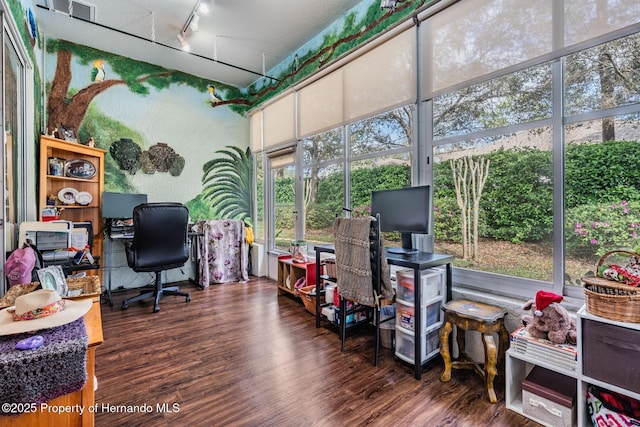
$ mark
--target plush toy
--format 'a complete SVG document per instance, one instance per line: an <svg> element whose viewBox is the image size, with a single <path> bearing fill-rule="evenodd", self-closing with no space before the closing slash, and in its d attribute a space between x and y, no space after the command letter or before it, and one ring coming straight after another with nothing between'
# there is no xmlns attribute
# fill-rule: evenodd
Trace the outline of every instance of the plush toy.
<svg viewBox="0 0 640 427"><path fill-rule="evenodd" d="M556 344L563 344L567 342L575 345L577 334L575 321L560 303L564 297L550 292L540 290L537 292L535 300L528 301L522 308L525 310L531 310L533 314L525 314L521 317L527 331L532 337L547 339Z"/></svg>

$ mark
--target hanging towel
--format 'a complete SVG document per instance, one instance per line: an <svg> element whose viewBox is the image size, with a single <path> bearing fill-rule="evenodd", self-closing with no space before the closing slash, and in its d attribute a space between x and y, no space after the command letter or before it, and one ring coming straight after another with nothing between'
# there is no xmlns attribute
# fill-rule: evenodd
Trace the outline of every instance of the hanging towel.
<svg viewBox="0 0 640 427"><path fill-rule="evenodd" d="M334 237L337 272L337 283L339 294L346 299L368 306L376 306L376 297L374 291L371 251L371 223L376 219L372 217L356 218L346 218L338 217L334 223ZM389 269L382 245L380 249L382 278L381 283L381 293L383 297L392 299L395 294L390 282Z"/></svg>

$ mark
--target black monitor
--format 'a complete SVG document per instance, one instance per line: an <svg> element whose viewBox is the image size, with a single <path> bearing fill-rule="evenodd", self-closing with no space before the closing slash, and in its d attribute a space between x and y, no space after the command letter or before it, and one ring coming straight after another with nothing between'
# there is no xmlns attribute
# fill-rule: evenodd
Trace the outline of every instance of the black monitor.
<svg viewBox="0 0 640 427"><path fill-rule="evenodd" d="M135 206L145 203L147 203L147 194L132 194L109 192L102 192L102 217L112 219L133 218L133 210Z"/></svg>
<svg viewBox="0 0 640 427"><path fill-rule="evenodd" d="M400 232L402 239L402 248L388 248L388 252L400 254L410 254L418 252L412 245L412 233L429 234L429 219L431 212L431 193L429 185L420 186L397 189L372 191L371 212L373 216L380 215L380 231L385 232Z"/></svg>

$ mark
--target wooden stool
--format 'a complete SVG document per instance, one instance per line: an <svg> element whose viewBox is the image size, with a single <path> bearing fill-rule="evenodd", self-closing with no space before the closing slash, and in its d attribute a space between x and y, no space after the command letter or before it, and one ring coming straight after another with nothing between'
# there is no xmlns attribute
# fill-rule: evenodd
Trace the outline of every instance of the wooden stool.
<svg viewBox="0 0 640 427"><path fill-rule="evenodd" d="M448 382L451 377L451 369L472 369L484 379L485 385L485 391L491 403L497 403L497 398L493 386L493 382L497 372L497 365L502 362L509 340L509 336L504 324L505 310L498 307L469 300L454 300L446 303L442 309L445 314L445 320L440 332L440 353L444 362L444 369L440 377L441 382ZM482 338L485 355L485 361L483 367L469 358L465 351L465 331L480 331ZM459 350L459 356L457 360L451 361L449 338L453 325L457 327L457 342ZM497 349L493 336L494 331L499 337L499 345Z"/></svg>

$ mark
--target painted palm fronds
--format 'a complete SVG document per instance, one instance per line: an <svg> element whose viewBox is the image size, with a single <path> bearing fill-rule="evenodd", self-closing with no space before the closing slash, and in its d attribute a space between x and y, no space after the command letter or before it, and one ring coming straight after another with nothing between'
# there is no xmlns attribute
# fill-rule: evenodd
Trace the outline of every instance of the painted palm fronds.
<svg viewBox="0 0 640 427"><path fill-rule="evenodd" d="M251 152L248 147L245 152L240 148L233 146L229 146L215 152L222 155L207 162L203 167L203 188L202 196L205 201L211 204L211 208L217 219L232 219L251 220L252 212L252 200L251 187L253 170Z"/></svg>

